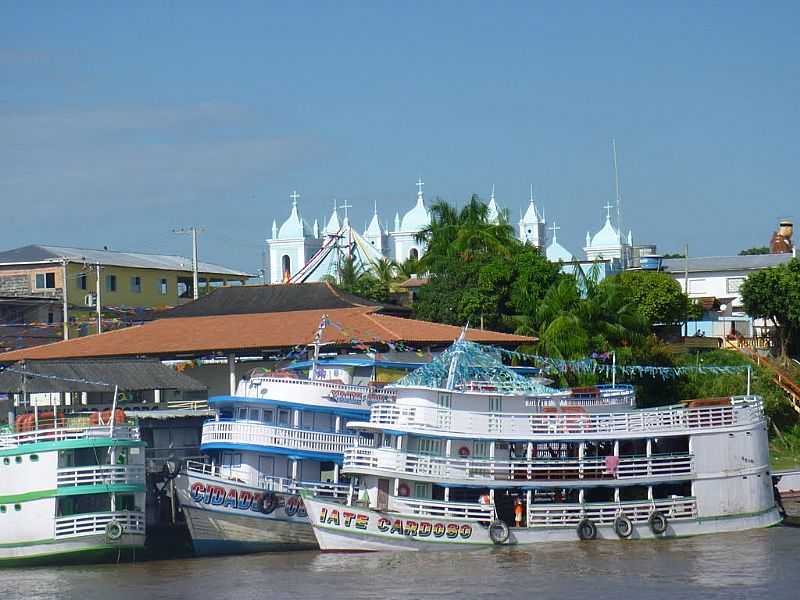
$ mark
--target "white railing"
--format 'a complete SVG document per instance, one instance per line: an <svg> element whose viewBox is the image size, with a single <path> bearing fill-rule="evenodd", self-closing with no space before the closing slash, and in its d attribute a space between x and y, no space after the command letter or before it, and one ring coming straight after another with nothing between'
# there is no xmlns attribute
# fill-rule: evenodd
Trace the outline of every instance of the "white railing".
<svg viewBox="0 0 800 600"><path fill-rule="evenodd" d="M249 422L227 421L207 421L203 426L202 441L203 445L214 443L247 444L285 448L315 452L342 454L347 447L353 446L355 437L351 435L313 431L283 427L279 427Z"/></svg>
<svg viewBox="0 0 800 600"><path fill-rule="evenodd" d="M558 526L575 527L583 519L589 519L596 524L612 524L619 514L624 514L634 522L646 522L653 511L663 512L668 519L680 519L695 518L697 514L696 499L692 497L680 497L667 499L611 503L600 503L568 504L550 503L544 504L534 503L527 508L527 526L533 528Z"/></svg>
<svg viewBox="0 0 800 600"><path fill-rule="evenodd" d="M249 473L227 473L217 465L192 461L187 461L185 467L186 473L216 478L226 482L239 483L272 492L298 494L302 491L310 491L315 495L346 499L351 491L349 484L340 484L328 482L312 481L299 481L285 478ZM353 486L354 493L358 493L358 486Z"/></svg>
<svg viewBox="0 0 800 600"><path fill-rule="evenodd" d="M124 534L145 534L145 513L140 511L118 511L116 512L90 513L56 518L54 535L56 539L75 537L105 533L106 527L112 520L121 524Z"/></svg>
<svg viewBox="0 0 800 600"><path fill-rule="evenodd" d="M181 410L193 410L197 411L204 410L209 410L208 398L204 399L198 400L179 400L166 402L166 406L168 409Z"/></svg>
<svg viewBox="0 0 800 600"><path fill-rule="evenodd" d="M389 509L404 515L413 515L423 517L445 517L453 519L485 520L490 521L494 519L494 506L475 503L468 503L446 502L405 497L389 496Z"/></svg>
<svg viewBox="0 0 800 600"><path fill-rule="evenodd" d="M16 433L0 433L0 449L14 448L24 444L94 438L111 438L111 431L109 425L103 426L73 427L61 427L49 429L38 429ZM127 439L138 440L140 435L137 427L124 424L114 426L113 435L114 439Z"/></svg>
<svg viewBox="0 0 800 600"><path fill-rule="evenodd" d="M687 453L664 455L620 457L616 467L607 463L605 457L548 459L536 458L529 460L503 460L434 456L408 453L387 448L371 448L353 447L345 451L344 470L353 473L367 471L384 471L394 476L407 475L428 477L440 480L501 480L505 481L615 479L669 477L680 475L690 475L693 471L693 455Z"/></svg>
<svg viewBox="0 0 800 600"><path fill-rule="evenodd" d="M403 406L395 404L378 404L371 408L370 423L378 425L395 426L472 434L568 437L574 435L591 435L606 436L610 434L671 432L701 429L711 429L754 424L764 419L761 398L751 396L731 398L731 404L691 408L679 405L653 409L634 410L626 412L583 413L565 412L549 412L530 414L496 413L483 413L444 409L433 407Z"/></svg>
<svg viewBox="0 0 800 600"><path fill-rule="evenodd" d="M366 407L378 402L393 402L397 393L393 390L373 390L366 386L336 383L319 380L298 379L274 377L255 377L240 383L237 389L237 396L248 398L268 398L274 400L286 399L290 400L299 395L309 401L329 400L339 402L358 405ZM297 387L303 387L302 391L298 392Z"/></svg>
<svg viewBox="0 0 800 600"><path fill-rule="evenodd" d="M66 487L82 485L134 484L145 484L145 470L143 465L102 465L94 466L61 468L57 469L57 487Z"/></svg>

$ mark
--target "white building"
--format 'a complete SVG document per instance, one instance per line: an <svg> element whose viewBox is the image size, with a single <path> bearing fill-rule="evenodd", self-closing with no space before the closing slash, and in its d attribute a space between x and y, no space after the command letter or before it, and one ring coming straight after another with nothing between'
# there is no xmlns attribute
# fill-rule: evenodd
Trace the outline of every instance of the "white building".
<svg viewBox="0 0 800 600"><path fill-rule="evenodd" d="M400 263L412 257L416 259L422 256L427 248L424 242L417 241L416 236L430 224L431 220L430 213L425 205L422 189L424 184L421 179L417 183L418 188L416 205L405 214L401 220L398 213L395 217L395 230L389 233L394 242L394 259Z"/></svg>
<svg viewBox="0 0 800 600"><path fill-rule="evenodd" d="M290 277L299 271L306 263L321 247L321 240L319 236L318 225L316 220L312 228L301 216L297 203L299 195L296 191L291 194L292 202L292 208L289 216L278 229L275 219L272 226L272 237L267 241L269 260L270 283L279 283L288 281Z"/></svg>
<svg viewBox="0 0 800 600"><path fill-rule="evenodd" d="M612 224L611 217L611 204L604 206L607 212L605 223L601 229L592 237L587 230L586 239L586 245L583 250L588 261L603 260L619 261L621 269L625 269L631 260L632 233L628 231L627 240L623 239L621 231Z"/></svg>

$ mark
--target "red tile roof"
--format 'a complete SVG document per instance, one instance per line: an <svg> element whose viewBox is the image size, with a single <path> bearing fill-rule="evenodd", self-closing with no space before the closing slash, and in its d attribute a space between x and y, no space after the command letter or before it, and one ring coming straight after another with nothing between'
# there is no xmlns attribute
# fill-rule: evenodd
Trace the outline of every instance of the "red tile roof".
<svg viewBox="0 0 800 600"><path fill-rule="evenodd" d="M323 312L327 314L332 324L325 329L324 341L347 344L353 339L364 342L395 342L449 344L461 333L459 327L378 314L377 307L358 307L354 308L183 318L163 319L124 329L0 354L0 362L36 359L124 356L163 356L181 354L209 354L217 352L254 351L284 348L311 343ZM479 342L513 345L531 342L533 338L489 331L468 330L467 339Z"/></svg>

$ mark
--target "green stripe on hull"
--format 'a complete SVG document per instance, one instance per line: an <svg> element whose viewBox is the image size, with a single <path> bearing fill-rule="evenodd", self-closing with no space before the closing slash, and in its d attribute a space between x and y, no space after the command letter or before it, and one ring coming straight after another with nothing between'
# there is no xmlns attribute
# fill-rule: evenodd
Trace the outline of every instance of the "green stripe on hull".
<svg viewBox="0 0 800 600"><path fill-rule="evenodd" d="M0 457L7 456L13 456L69 449L93 447L145 447L145 442L137 440L102 438L87 438L80 439L23 444L15 448L0 450Z"/></svg>
<svg viewBox="0 0 800 600"><path fill-rule="evenodd" d="M144 546L129 546L99 545L91 547L58 552L37 554L25 557L0 558L0 568L26 567L33 566L79 564L123 561L128 562L134 558L137 550L143 554Z"/></svg>
<svg viewBox="0 0 800 600"><path fill-rule="evenodd" d="M101 484L99 485L84 485L65 487L52 490L48 490L36 491L13 495L0 496L0 504L11 504L28 502L48 498L79 495L103 493L145 493L145 486L142 484Z"/></svg>

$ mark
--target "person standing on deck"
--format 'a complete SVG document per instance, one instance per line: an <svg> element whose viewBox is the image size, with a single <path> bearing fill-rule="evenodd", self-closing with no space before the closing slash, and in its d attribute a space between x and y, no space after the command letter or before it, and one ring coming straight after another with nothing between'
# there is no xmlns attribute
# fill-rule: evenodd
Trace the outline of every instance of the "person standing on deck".
<svg viewBox="0 0 800 600"><path fill-rule="evenodd" d="M520 499L516 497L514 508L515 523L516 527L522 527L523 511L523 507Z"/></svg>

